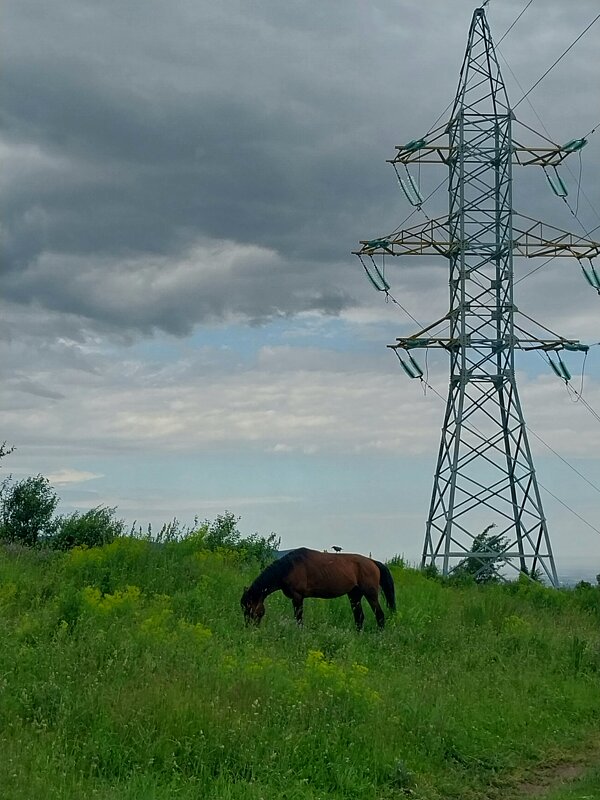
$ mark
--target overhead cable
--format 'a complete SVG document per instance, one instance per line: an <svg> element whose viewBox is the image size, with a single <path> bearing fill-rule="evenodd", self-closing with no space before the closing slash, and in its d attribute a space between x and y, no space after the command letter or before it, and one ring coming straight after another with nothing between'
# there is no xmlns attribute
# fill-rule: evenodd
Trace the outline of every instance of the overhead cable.
<svg viewBox="0 0 600 800"><path fill-rule="evenodd" d="M600 17L600 12L569 46L553 63L523 96L512 109L514 111L520 104L541 82L548 74L562 59L597 21Z"/></svg>
<svg viewBox="0 0 600 800"><path fill-rule="evenodd" d="M593 489L600 494L600 487L599 487L591 481L584 475L566 459L562 456L527 425L527 430L561 461L583 480Z"/></svg>
<svg viewBox="0 0 600 800"><path fill-rule="evenodd" d="M538 481L538 485L547 493L551 496L559 503L568 510L574 515L581 521L591 529L600 535L600 530L588 521L577 512L571 507Z"/></svg>
<svg viewBox="0 0 600 800"><path fill-rule="evenodd" d="M506 31L500 39L496 46L497 47L504 39L516 24L528 8L532 4L533 0L529 0L529 1Z"/></svg>
<svg viewBox="0 0 600 800"><path fill-rule="evenodd" d="M582 172L582 155L579 150L579 175L577 179L567 163L565 166L570 175L577 183L577 197L576 208L574 211L565 197L562 198L567 206L570 212L575 218L588 238L592 231L588 231L578 217L579 199L580 192L583 195L595 216L600 219L600 215L587 195L581 186ZM546 137L528 126L520 120L517 120L519 124L526 128L555 146L557 144L550 138L550 133L534 106L529 98L526 99L533 113L547 135ZM503 53L496 46L496 49L507 67L521 92L525 92L522 86ZM592 129L581 138L586 139L595 132L600 123L597 123ZM521 99L522 100L526 98L528 93L525 93Z"/></svg>

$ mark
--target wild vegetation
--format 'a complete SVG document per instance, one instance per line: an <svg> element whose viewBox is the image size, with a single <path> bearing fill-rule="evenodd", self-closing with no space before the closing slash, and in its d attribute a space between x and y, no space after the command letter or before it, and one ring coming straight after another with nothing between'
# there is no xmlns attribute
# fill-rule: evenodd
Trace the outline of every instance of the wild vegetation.
<svg viewBox="0 0 600 800"><path fill-rule="evenodd" d="M520 797L519 785L534 778L539 766L573 761L597 740L600 714L600 588L587 584L558 592L532 582L478 584L473 576L463 575L454 585L397 563L392 568L396 584L398 612L380 633L369 616L362 635L355 632L348 600L307 601L304 628L298 629L283 595L268 598L269 613L260 629L245 628L238 598L277 544L274 537L241 537L234 516L226 514L184 536L165 535L162 542L121 534L99 547L29 548L8 539L0 550L0 782L2 796L15 800L118 800L214 800L321 799L367 800Z"/></svg>

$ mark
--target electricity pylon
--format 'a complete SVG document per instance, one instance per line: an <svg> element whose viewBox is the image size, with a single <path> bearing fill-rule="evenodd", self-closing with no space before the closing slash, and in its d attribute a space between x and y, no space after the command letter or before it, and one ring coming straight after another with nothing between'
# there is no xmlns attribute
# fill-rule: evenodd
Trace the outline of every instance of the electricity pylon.
<svg viewBox="0 0 600 800"><path fill-rule="evenodd" d="M411 352L415 348L443 347L450 355L450 382L422 556L422 566L440 564L445 575L472 554L475 537L491 523L497 527L497 546L475 552L482 571L499 560L525 574L542 574L554 587L559 583L515 377L515 349L567 350L587 350L586 344L556 336L544 326L536 323L551 339L526 332L514 319L518 311L513 298L513 254L530 257L567 256L591 260L587 280L600 291L600 282L591 261L600 251L600 245L514 213L512 206L512 163L541 165L555 193L562 197L567 191L556 169L568 154L584 147L585 139L574 140L563 146L524 147L513 139L512 124L514 120L483 8L475 9L450 120L444 127L400 147L392 162L408 200L419 209L424 201L407 165L418 162L439 162L447 166L449 175L449 215L378 239L363 240L357 253L374 287L387 293L390 287L377 257L442 254L449 262L450 309L445 316L412 336L400 338L391 346L411 378L423 375ZM557 365L548 357L553 367L566 381L570 376L559 355ZM450 331L433 335L441 323Z"/></svg>

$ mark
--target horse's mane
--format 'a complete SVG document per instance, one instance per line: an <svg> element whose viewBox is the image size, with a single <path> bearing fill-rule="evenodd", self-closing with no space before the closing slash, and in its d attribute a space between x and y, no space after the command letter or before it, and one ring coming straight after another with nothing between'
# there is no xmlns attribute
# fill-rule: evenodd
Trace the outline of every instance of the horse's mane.
<svg viewBox="0 0 600 800"><path fill-rule="evenodd" d="M265 591L271 589L287 576L295 564L305 559L307 553L309 552L307 548L299 548L289 552L283 556L277 559L264 569L254 581L248 589L248 593L253 596L260 595Z"/></svg>

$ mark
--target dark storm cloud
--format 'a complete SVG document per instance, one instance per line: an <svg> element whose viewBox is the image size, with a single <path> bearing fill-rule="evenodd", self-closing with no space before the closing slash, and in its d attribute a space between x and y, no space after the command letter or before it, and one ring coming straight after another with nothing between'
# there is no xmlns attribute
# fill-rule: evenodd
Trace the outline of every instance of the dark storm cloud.
<svg viewBox="0 0 600 800"><path fill-rule="evenodd" d="M43 255L32 264L5 278L5 293L15 301L25 304L32 299L51 310L68 314L74 309L83 317L97 321L105 330L127 328L149 334L156 328L178 335L189 334L197 321L215 322L242 318L252 323L260 323L272 318L317 308L324 314L336 314L355 303L345 289L325 279L310 285L304 273L314 271L314 265L308 265L305 271L296 263L282 261L274 252L262 247L241 245L228 241L200 241L193 249L176 256L140 256L118 259L108 258L85 261L78 255Z"/></svg>
<svg viewBox="0 0 600 800"><path fill-rule="evenodd" d="M384 162L400 139L416 136L453 95L471 9L466 2L458 14L445 4L377 3L367 8L346 3L210 2L57 2L50 4L22 0L7 11L2 121L4 149L4 293L12 301L81 316L104 327L147 333L157 328L184 335L197 323L235 316L255 321L306 310L336 313L358 302L354 288L358 272L349 253L359 238L384 232L397 224L401 206L389 167ZM521 7L507 7L505 29ZM552 30L543 42L556 41Z"/></svg>

